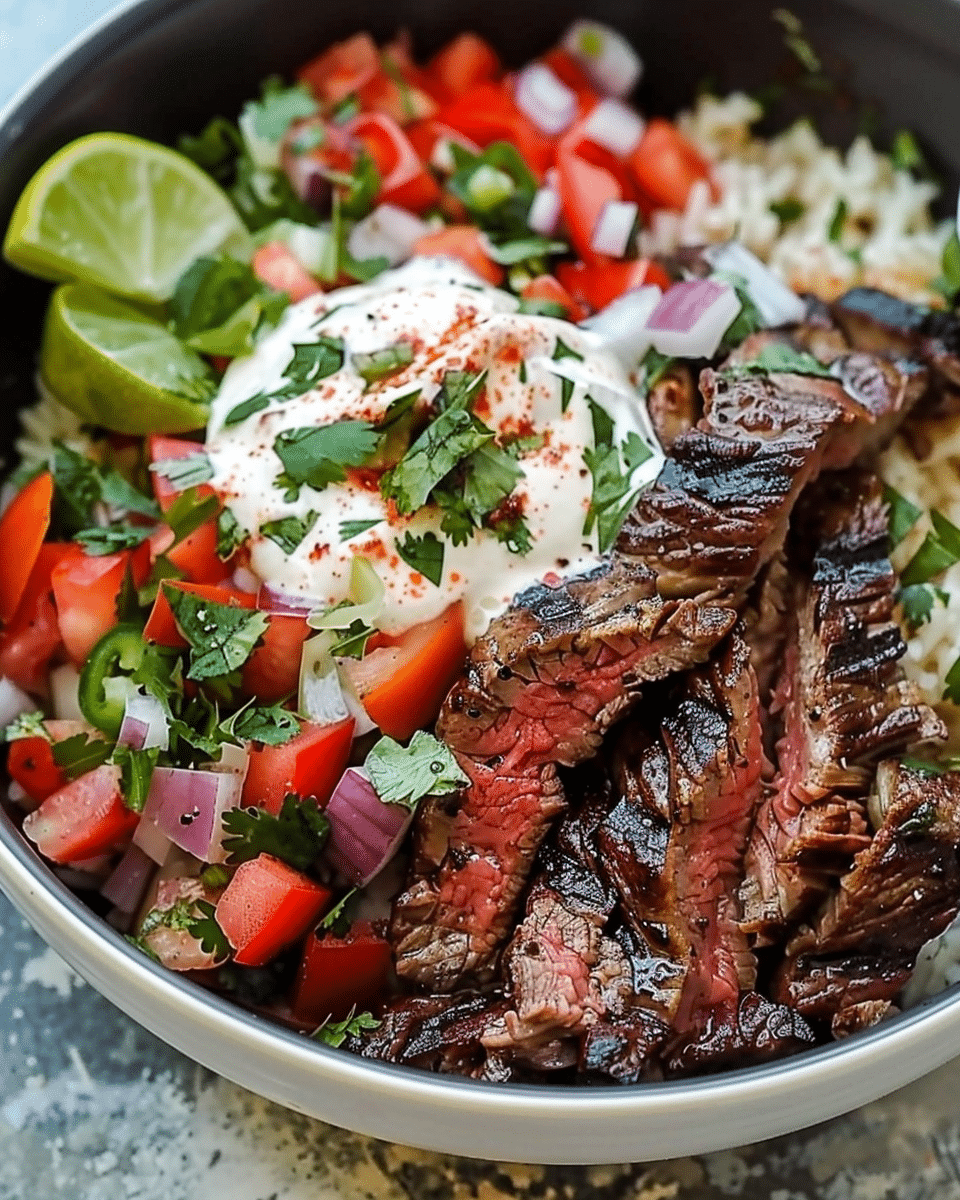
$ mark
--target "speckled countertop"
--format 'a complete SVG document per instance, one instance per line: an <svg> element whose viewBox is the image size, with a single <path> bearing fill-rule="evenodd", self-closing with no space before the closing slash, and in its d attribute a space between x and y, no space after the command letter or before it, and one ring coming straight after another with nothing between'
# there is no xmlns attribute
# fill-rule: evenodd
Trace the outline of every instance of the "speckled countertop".
<svg viewBox="0 0 960 1200"><path fill-rule="evenodd" d="M876 1105L793 1137L720 1154L659 1164L588 1168L521 1167L456 1159L371 1141L287 1112L203 1070L133 1024L72 973L0 899L0 1200L203 1200L224 1195L231 1200L509 1200L716 1200L724 1196L754 1200L960 1200L960 1060ZM103 0L0 0L0 104L63 43L112 7Z"/></svg>

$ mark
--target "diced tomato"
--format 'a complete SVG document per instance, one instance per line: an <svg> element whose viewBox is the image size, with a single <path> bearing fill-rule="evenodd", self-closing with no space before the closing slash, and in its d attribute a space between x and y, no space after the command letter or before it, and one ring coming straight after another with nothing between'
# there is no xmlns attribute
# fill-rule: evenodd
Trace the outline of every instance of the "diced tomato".
<svg viewBox="0 0 960 1200"><path fill-rule="evenodd" d="M217 553L218 531L216 518L212 518L199 527L176 546L166 551L166 556L175 567L195 582L207 584L221 582L231 571ZM198 443L183 439L154 435L148 439L148 453L152 463L180 459L203 451ZM153 489L162 511L168 511L182 491L172 485L168 479L155 471L150 471ZM207 484L197 485L197 493L202 497L216 495L215 491Z"/></svg>
<svg viewBox="0 0 960 1200"><path fill-rule="evenodd" d="M466 655L462 604L457 602L434 620L415 626L404 633L393 646L375 649L359 660L349 660L343 667L369 715L387 735L403 740L436 718L444 698L462 669Z"/></svg>
<svg viewBox="0 0 960 1200"><path fill-rule="evenodd" d="M334 106L356 92L381 71L379 51L372 37L366 33L361 33L331 47L301 68L297 75L298 80L307 84L318 99Z"/></svg>
<svg viewBox="0 0 960 1200"><path fill-rule="evenodd" d="M185 648L187 643L178 631L171 606L166 594L167 589L173 589L199 596L216 603L251 609L256 606L256 595L232 587L193 583L181 580L166 580L160 587L143 632L144 639L155 644L175 648Z"/></svg>
<svg viewBox="0 0 960 1200"><path fill-rule="evenodd" d="M364 145L376 165L381 180L377 198L378 203L389 203L419 213L440 203L440 190L398 123L389 116L374 113L358 115L349 125L350 133Z"/></svg>
<svg viewBox="0 0 960 1200"><path fill-rule="evenodd" d="M381 50L381 70L359 89L358 95L362 109L368 112L384 114L401 126L434 116L438 110L438 105L432 93L434 84L413 62L403 41L397 39Z"/></svg>
<svg viewBox="0 0 960 1200"><path fill-rule="evenodd" d="M26 588L50 523L53 491L53 480L49 471L44 471L19 491L0 518L0 622L9 623L15 615Z"/></svg>
<svg viewBox="0 0 960 1200"><path fill-rule="evenodd" d="M450 104L440 110L439 119L481 146L486 146L495 141L508 141L516 147L533 173L540 179L554 163L554 143L535 126L516 105L505 85L483 82L470 88Z"/></svg>
<svg viewBox="0 0 960 1200"><path fill-rule="evenodd" d="M572 296L554 275L540 275L528 282L521 290L521 298L530 301L538 300L558 305L566 310L567 317L570 321L577 322L585 318L589 310Z"/></svg>
<svg viewBox="0 0 960 1200"><path fill-rule="evenodd" d="M430 119L411 124L405 129L405 133L414 149L424 164L436 166L434 159L437 143L442 141L453 142L474 154L479 154L481 148L461 133L437 119Z"/></svg>
<svg viewBox="0 0 960 1200"><path fill-rule="evenodd" d="M360 1011L375 1007L384 997L392 963L391 947L386 939L374 933L370 923L357 921L345 937L308 935L293 994L292 1010L296 1019L305 1024L319 1024L328 1018L342 1020L354 1008Z"/></svg>
<svg viewBox="0 0 960 1200"><path fill-rule="evenodd" d="M642 286L654 284L664 289L670 286L670 277L660 265L648 259L626 260L610 260L604 262L582 263L559 263L556 268L559 281L576 301L594 311L599 311L625 292Z"/></svg>
<svg viewBox="0 0 960 1200"><path fill-rule="evenodd" d="M45 857L59 864L87 859L119 849L128 844L140 817L125 806L121 791L121 772L118 766L105 764L68 783L45 799L38 809L24 818L23 831Z"/></svg>
<svg viewBox="0 0 960 1200"><path fill-rule="evenodd" d="M718 198L720 192L712 181L709 163L669 120L653 118L647 123L643 136L628 161L638 185L660 207L682 211L686 206L691 188L699 179L709 182L714 199Z"/></svg>
<svg viewBox="0 0 960 1200"><path fill-rule="evenodd" d="M328 906L331 894L328 890L274 857L263 854L239 866L216 905L216 919L235 952L234 961L241 965L260 966L269 962L285 947L303 937L317 921Z"/></svg>
<svg viewBox="0 0 960 1200"><path fill-rule="evenodd" d="M298 691L302 646L311 632L304 616L269 614L269 625L260 642L243 667L241 688L245 695L256 696L258 703L275 704Z"/></svg>
<svg viewBox="0 0 960 1200"><path fill-rule="evenodd" d="M560 142L557 153L557 176L564 220L573 245L583 259L590 261L599 257L592 247L593 235L600 216L608 203L632 198L633 186L626 187L623 169L610 154L605 155L609 161L597 161L597 147L586 143L576 125Z"/></svg>
<svg viewBox="0 0 960 1200"><path fill-rule="evenodd" d="M495 51L484 39L474 33L466 32L456 37L433 56L426 68L426 75L433 80L440 94L452 100L479 83L497 81L502 73L500 61Z"/></svg>
<svg viewBox="0 0 960 1200"><path fill-rule="evenodd" d="M546 65L570 88L577 93L581 116L594 107L599 98L589 77L577 61L567 50L558 46L541 57L540 61Z"/></svg>
<svg viewBox="0 0 960 1200"><path fill-rule="evenodd" d="M496 286L503 282L505 271L487 255L478 230L473 225L450 225L436 232L425 235L415 243L414 254L447 256L458 259L474 270L480 276Z"/></svg>
<svg viewBox="0 0 960 1200"><path fill-rule="evenodd" d="M49 542L42 545L15 616L0 636L0 673L29 692L46 695L50 660L60 649L62 642L56 609L51 594L51 573L60 561L83 558L83 551L78 544Z"/></svg>
<svg viewBox="0 0 960 1200"><path fill-rule="evenodd" d="M17 739L10 743L7 762L8 773L23 789L29 798L38 805L69 781L53 759L52 743L63 740L76 734L92 732L86 722L71 720L48 720L43 722L49 737L38 736Z"/></svg>
<svg viewBox="0 0 960 1200"><path fill-rule="evenodd" d="M255 276L270 287L278 291L287 293L292 302L297 302L322 290L317 280L310 275L286 245L281 241L267 243L256 250L251 260L251 267Z"/></svg>
<svg viewBox="0 0 960 1200"><path fill-rule="evenodd" d="M283 745L252 748L242 794L243 805L264 808L275 815L279 812L285 796L291 792L303 797L315 797L320 808L327 804L347 764L353 740L354 721L351 717L331 725L322 726L303 721L301 733Z"/></svg>
<svg viewBox="0 0 960 1200"><path fill-rule="evenodd" d="M81 666L94 646L107 631L117 623L116 604L128 569L137 587L143 583L149 570L149 556L128 551L116 554L100 556L81 555L62 559L51 571L51 583L61 638L69 656L76 665Z"/></svg>

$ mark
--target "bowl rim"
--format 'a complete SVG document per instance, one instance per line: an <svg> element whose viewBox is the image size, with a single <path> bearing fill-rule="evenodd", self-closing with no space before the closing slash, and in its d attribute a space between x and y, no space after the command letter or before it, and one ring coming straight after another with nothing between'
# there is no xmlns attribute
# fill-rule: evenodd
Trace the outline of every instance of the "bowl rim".
<svg viewBox="0 0 960 1200"><path fill-rule="evenodd" d="M0 887L29 922L58 927L67 934L58 950L82 976L97 962L145 996L154 996L201 1026L212 1027L290 1067L315 1073L318 1082L345 1083L393 1102L430 1101L435 1112L454 1103L461 1116L494 1114L511 1119L562 1117L595 1119L608 1115L710 1121L718 1106L781 1104L794 1092L829 1094L815 1114L792 1118L789 1129L803 1128L907 1084L960 1051L960 983L851 1038L809 1049L791 1057L696 1078L610 1087L496 1083L433 1074L410 1066L367 1059L317 1042L258 1016L153 962L83 903L34 852L5 811L0 810ZM0 161L6 146L21 138L32 120L56 95L56 91L142 26L191 6L196 0L123 0L68 42L16 90L0 110ZM904 10L896 0L837 0L937 46L941 53L953 52L932 34L935 14L950 11L950 19L960 22L960 7L937 0L916 0ZM845 1095L844 1076L873 1069L874 1084L861 1089L852 1103ZM540 1157L532 1145L530 1161L562 1161ZM728 1139L709 1143L712 1150L733 1143ZM890 1068L888 1077L877 1080L880 1065ZM572 1150L567 1162L588 1162ZM786 1125L772 1121L773 1133L785 1131ZM933 1045L951 1044L948 1055Z"/></svg>

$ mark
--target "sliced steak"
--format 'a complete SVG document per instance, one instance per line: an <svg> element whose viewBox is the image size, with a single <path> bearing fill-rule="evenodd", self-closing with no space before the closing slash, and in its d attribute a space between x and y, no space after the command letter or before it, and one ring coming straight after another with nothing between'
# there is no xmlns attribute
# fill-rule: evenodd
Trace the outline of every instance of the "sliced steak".
<svg viewBox="0 0 960 1200"><path fill-rule="evenodd" d="M931 775L890 760L878 767L876 796L870 810L880 821L877 832L807 927L802 927L787 946L787 957L774 982L774 995L812 1017L834 1020L836 1014L866 1002L893 1001L906 982L922 946L945 929L960 910L960 771Z"/></svg>
<svg viewBox="0 0 960 1200"><path fill-rule="evenodd" d="M870 840L864 807L876 762L918 741L944 736L944 727L913 685L905 681L898 663L905 649L899 628L892 621L897 581L888 558L887 518L878 480L867 473L853 472L823 478L797 515L798 539L790 558L796 582L793 625L786 651L784 672L773 702L783 715L783 735L777 745L778 775L774 788L760 808L747 855L747 877L743 885L744 927L761 944L779 938L784 927L803 917Z"/></svg>
<svg viewBox="0 0 960 1200"><path fill-rule="evenodd" d="M791 1007L771 1001L754 991L747 991L734 1000L717 1006L706 1014L702 1024L693 1033L674 1044L664 1062L668 1075L689 1075L758 1064L797 1053L816 1044L818 1039L806 1020Z"/></svg>
<svg viewBox="0 0 960 1200"><path fill-rule="evenodd" d="M867 288L856 288L842 296L831 305L832 315L854 347L869 352L916 359L929 365L936 373L956 386L960 386L960 315L909 303L878 290Z"/></svg>
<svg viewBox="0 0 960 1200"><path fill-rule="evenodd" d="M693 428L701 417L702 401L693 369L690 364L677 359L669 364L647 393L646 404L654 430L664 451L668 453L679 436Z"/></svg>
<svg viewBox="0 0 960 1200"><path fill-rule="evenodd" d="M659 1052L672 1033L671 1026L653 1010L637 1007L614 1019L598 1021L589 1028L583 1040L578 1070L586 1082L609 1082L627 1085L663 1077L659 1062Z"/></svg>
<svg viewBox="0 0 960 1200"><path fill-rule="evenodd" d="M390 929L399 976L435 992L448 992L465 981L486 982L494 976L499 948L509 931L536 852L554 818L565 806L562 786L552 763L514 773L502 764L489 765L461 756L460 763L471 780L454 819L442 816L447 841L442 857L434 848L435 871L413 878L394 903ZM431 809L427 821L439 819ZM422 844L426 834L417 835Z"/></svg>
<svg viewBox="0 0 960 1200"><path fill-rule="evenodd" d="M378 1028L347 1045L364 1056L405 1064L440 1073L476 1074L484 1069L486 1055L478 1039L502 1003L497 995L466 994L453 1003L449 996L408 997L394 1001L385 1011Z"/></svg>

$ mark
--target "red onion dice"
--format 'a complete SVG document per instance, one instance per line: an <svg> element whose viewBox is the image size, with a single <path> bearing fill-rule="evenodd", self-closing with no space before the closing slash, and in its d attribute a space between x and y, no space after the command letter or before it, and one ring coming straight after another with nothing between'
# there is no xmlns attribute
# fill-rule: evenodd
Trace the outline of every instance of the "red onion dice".
<svg viewBox="0 0 960 1200"><path fill-rule="evenodd" d="M136 845L131 845L116 868L101 888L101 894L117 909L126 914L132 914L140 907L156 867L152 858Z"/></svg>
<svg viewBox="0 0 960 1200"><path fill-rule="evenodd" d="M124 716L118 737L118 743L140 750L152 748L167 749L169 745L169 729L166 715L159 700L154 696L137 692L127 697Z"/></svg>
<svg viewBox="0 0 960 1200"><path fill-rule="evenodd" d="M741 303L732 286L707 279L699 279L675 284L664 294L645 325L652 345L659 353L682 358L710 358L715 354L724 334L740 311Z"/></svg>
<svg viewBox="0 0 960 1200"><path fill-rule="evenodd" d="M577 94L570 88L544 63L533 62L521 70L515 78L514 96L517 105L541 131L549 135L556 135L569 128L577 114Z"/></svg>
<svg viewBox="0 0 960 1200"><path fill-rule="evenodd" d="M233 769L199 769L156 767L153 774L150 789L141 819L141 825L151 823L174 844L203 861L218 862L226 858L221 845L223 812L240 804L243 773ZM136 843L149 853L148 848L135 839Z"/></svg>
<svg viewBox="0 0 960 1200"><path fill-rule="evenodd" d="M554 187L545 186L538 189L533 198L527 217L527 222L532 231L546 237L551 237L556 233L559 226L562 203L560 194Z"/></svg>
<svg viewBox="0 0 960 1200"><path fill-rule="evenodd" d="M319 608L325 607L321 601L298 594L285 592L268 584L262 584L257 595L257 608L271 615L294 616L305 616Z"/></svg>
<svg viewBox="0 0 960 1200"><path fill-rule="evenodd" d="M625 256L630 246L639 213L639 206L633 201L610 201L604 205L592 234L591 247L595 252L621 258Z"/></svg>
<svg viewBox="0 0 960 1200"><path fill-rule="evenodd" d="M429 232L431 227L418 217L399 207L383 203L357 223L351 231L348 240L348 248L351 255L359 261L380 257L387 258L391 266L396 266L411 257L416 243Z"/></svg>
<svg viewBox="0 0 960 1200"><path fill-rule="evenodd" d="M152 820L144 820L142 816L140 821L134 832L132 840L133 844L143 851L156 865L163 865L167 860L174 845L167 835L159 829Z"/></svg>
<svg viewBox="0 0 960 1200"><path fill-rule="evenodd" d="M626 39L610 27L596 21L578 20L572 24L562 39L562 45L579 63L596 87L606 94L622 98L631 92L642 76L643 62Z"/></svg>
<svg viewBox="0 0 960 1200"><path fill-rule="evenodd" d="M616 99L604 98L595 106L582 127L583 135L589 140L620 158L625 158L632 153L642 138L645 127L644 119L631 107Z"/></svg>
<svg viewBox="0 0 960 1200"><path fill-rule="evenodd" d="M806 307L803 301L758 258L738 242L728 242L707 247L703 255L716 270L740 276L745 281L749 295L766 326L773 327L802 321L806 314Z"/></svg>
<svg viewBox="0 0 960 1200"><path fill-rule="evenodd" d="M326 857L333 867L358 887L365 887L395 855L413 819L413 811L405 805L384 803L380 799L363 769L351 767L344 773L325 810L330 822L330 836L326 850Z"/></svg>

